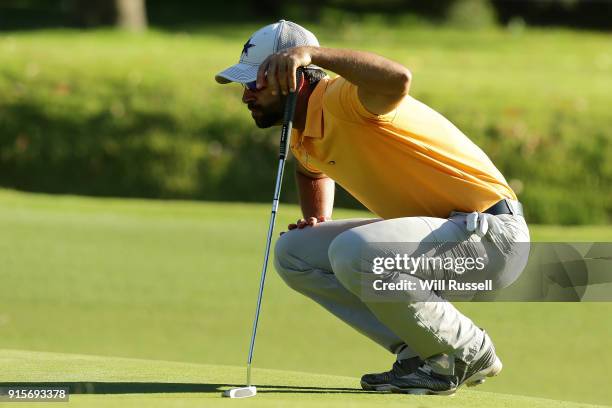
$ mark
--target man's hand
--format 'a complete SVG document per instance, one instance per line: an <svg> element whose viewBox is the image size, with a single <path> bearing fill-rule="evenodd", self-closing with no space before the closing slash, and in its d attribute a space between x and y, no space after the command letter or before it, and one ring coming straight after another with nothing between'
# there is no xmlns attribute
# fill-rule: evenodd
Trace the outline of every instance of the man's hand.
<svg viewBox="0 0 612 408"><path fill-rule="evenodd" d="M273 95L282 92L285 96L288 92L296 90L296 69L312 64L333 71L357 86L359 90L358 96L363 105L369 112L379 115L392 112L408 93L411 85L411 73L407 68L396 62L372 53L352 50L305 46L301 46L284 50L266 58L260 66L257 77L257 88L270 87Z"/></svg>
<svg viewBox="0 0 612 408"><path fill-rule="evenodd" d="M305 46L287 49L271 55L266 58L259 67L256 83L258 90L268 86L274 96L280 91L284 96L291 92L295 91L297 87L296 72L298 68L310 65L312 61L311 56L311 47Z"/></svg>
<svg viewBox="0 0 612 408"><path fill-rule="evenodd" d="M320 216L318 217L310 217L306 219L301 219L296 222L296 223L288 225L288 230L298 229L302 229L306 227L307 226L314 226L320 223L328 221L332 221L330 220L332 219L324 216ZM286 232L281 232L280 235L282 235Z"/></svg>
<svg viewBox="0 0 612 408"><path fill-rule="evenodd" d="M293 224L289 224L288 227L289 230L296 229L302 229L307 226L314 226L318 223L321 223L326 221L330 221L331 219L324 216L321 216L317 217L310 217L306 219L301 219L296 222L298 223Z"/></svg>

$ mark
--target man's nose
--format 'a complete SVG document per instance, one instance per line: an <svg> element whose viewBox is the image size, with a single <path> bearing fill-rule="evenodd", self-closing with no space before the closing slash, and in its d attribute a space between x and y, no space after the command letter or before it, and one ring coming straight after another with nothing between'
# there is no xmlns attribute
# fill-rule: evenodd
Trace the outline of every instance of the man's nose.
<svg viewBox="0 0 612 408"><path fill-rule="evenodd" d="M245 87L243 92L242 101L245 104L255 100L256 98L254 92Z"/></svg>

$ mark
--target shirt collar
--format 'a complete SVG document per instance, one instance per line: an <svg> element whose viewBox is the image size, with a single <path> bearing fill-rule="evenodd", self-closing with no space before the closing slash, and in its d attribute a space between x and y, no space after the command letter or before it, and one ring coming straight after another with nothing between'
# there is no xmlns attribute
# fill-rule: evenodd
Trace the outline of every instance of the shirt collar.
<svg viewBox="0 0 612 408"><path fill-rule="evenodd" d="M328 84L329 78L324 78L319 81L309 98L305 126L302 136L314 138L323 138L323 97Z"/></svg>

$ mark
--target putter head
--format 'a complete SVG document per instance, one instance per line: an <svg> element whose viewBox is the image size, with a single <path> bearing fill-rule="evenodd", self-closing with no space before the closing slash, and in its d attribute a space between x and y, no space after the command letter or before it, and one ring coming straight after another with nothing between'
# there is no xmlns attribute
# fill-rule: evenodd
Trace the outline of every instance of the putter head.
<svg viewBox="0 0 612 408"><path fill-rule="evenodd" d="M245 386L247 387L236 388L230 389L223 392L223 397L236 398L245 398L254 396L258 393L255 386Z"/></svg>

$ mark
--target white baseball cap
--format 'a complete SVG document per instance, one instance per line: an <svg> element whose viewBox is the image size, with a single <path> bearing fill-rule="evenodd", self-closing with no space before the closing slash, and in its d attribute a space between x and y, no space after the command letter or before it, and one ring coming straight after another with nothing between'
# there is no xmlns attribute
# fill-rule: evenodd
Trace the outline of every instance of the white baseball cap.
<svg viewBox="0 0 612 408"><path fill-rule="evenodd" d="M319 43L314 34L297 24L286 20L280 20L279 22L268 25L255 32L247 41L243 46L239 63L229 67L216 75L215 79L218 83L225 84L231 82L248 83L256 80L259 66L268 56L282 50L299 46L319 46ZM308 68L319 68L314 65L309 65Z"/></svg>

